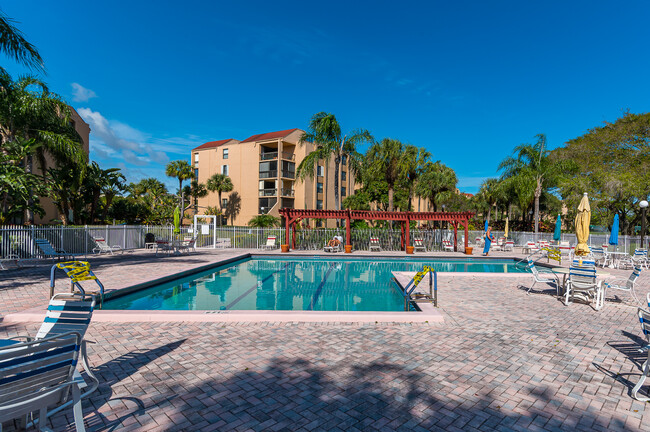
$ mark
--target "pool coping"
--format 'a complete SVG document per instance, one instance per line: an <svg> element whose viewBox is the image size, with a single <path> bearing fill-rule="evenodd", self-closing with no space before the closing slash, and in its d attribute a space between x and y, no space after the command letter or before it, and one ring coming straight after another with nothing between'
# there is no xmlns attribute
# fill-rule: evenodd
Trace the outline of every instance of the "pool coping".
<svg viewBox="0 0 650 432"><path fill-rule="evenodd" d="M134 322L164 322L168 323L183 322L324 322L374 323L399 322L440 323L444 322L443 314L430 303L418 303L419 311L412 312L340 311L276 311L254 310L201 311L179 310L95 310L92 318L94 322L113 322L117 323ZM110 290L105 294L105 298L118 297L156 285L249 258L270 258L277 254L244 253L239 255L127 287ZM42 322L47 308L47 304L3 316L3 323ZM530 277L530 273L452 272L437 272L439 277L451 276L472 277ZM293 253L289 255L276 255L283 258L298 257L330 257L337 256L332 254ZM472 257L479 260L517 260L517 257ZM381 257L382 260L420 258L402 255ZM436 256L435 259L464 259L457 256ZM344 258L357 258L349 255L338 255ZM405 282L398 277L398 282L403 287ZM363 260L369 257L358 257ZM421 257L425 259L434 257Z"/></svg>

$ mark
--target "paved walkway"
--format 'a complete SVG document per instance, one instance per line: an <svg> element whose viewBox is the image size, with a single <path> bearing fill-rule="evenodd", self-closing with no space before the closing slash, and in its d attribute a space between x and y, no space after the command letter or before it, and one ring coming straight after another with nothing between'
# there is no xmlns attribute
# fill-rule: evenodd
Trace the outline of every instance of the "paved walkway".
<svg viewBox="0 0 650 432"><path fill-rule="evenodd" d="M530 280L504 277L457 276L439 280L439 302L445 314L445 324L354 324L166 323L92 324L86 337L98 343L91 346L90 360L103 384L84 406L87 427L92 431L329 430L339 431L396 430L649 430L650 406L635 401L627 394L638 379L643 358L636 348L642 340L634 308L623 293L623 304L609 292L604 310L597 312L584 303L565 306L554 298L554 288L544 287L529 296L519 284ZM181 257L152 258L150 254L138 253L92 260L94 267L110 288L126 286L229 256L232 250ZM0 272L0 316L47 301L48 268L43 267ZM0 338L20 334L34 334L39 324L12 325L0 323ZM52 421L55 430L70 430L71 412L58 414ZM639 282L641 296L650 289L650 275L643 273ZM630 271L614 271L626 275Z"/></svg>

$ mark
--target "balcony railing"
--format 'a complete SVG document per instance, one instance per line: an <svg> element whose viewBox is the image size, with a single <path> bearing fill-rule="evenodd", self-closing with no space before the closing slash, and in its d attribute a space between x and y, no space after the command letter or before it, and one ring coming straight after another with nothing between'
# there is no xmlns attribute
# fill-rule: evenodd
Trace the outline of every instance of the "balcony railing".
<svg viewBox="0 0 650 432"><path fill-rule="evenodd" d="M293 189L289 188L282 188L281 191L281 195L285 197L294 197L295 192Z"/></svg>
<svg viewBox="0 0 650 432"><path fill-rule="evenodd" d="M270 171L260 171L259 173L259 177L260 179L267 178L276 178L278 173L278 171L277 170L274 170Z"/></svg>
<svg viewBox="0 0 650 432"><path fill-rule="evenodd" d="M295 177L295 172L286 170L282 170L282 177L287 178L294 179Z"/></svg>
<svg viewBox="0 0 650 432"><path fill-rule="evenodd" d="M277 194L277 189L273 188L268 188L270 189L260 189L259 192L259 196L261 197L276 196Z"/></svg>
<svg viewBox="0 0 650 432"><path fill-rule="evenodd" d="M278 152L263 152L265 153L260 153L260 160L273 160L278 158ZM290 152L282 152L282 159L289 160L295 160L295 154Z"/></svg>

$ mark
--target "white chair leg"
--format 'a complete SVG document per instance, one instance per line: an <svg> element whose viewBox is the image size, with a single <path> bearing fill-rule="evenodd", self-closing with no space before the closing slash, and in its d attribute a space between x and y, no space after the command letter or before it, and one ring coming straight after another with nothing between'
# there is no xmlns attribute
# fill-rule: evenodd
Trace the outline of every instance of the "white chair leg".
<svg viewBox="0 0 650 432"><path fill-rule="evenodd" d="M537 282L537 280L534 280L533 284L529 287L531 288L528 288L527 293L528 295L532 289Z"/></svg>
<svg viewBox="0 0 650 432"><path fill-rule="evenodd" d="M72 393L74 405L73 406L73 414L75 423L76 431L79 432L86 432L84 423L83 414L80 395L80 391L77 385L72 385Z"/></svg>
<svg viewBox="0 0 650 432"><path fill-rule="evenodd" d="M642 375L638 382L632 391L632 397L637 400L644 402L650 401L650 398L642 396L638 396L639 391L643 385L650 371L648 367L649 362L646 361L643 368ZM650 359L650 353L649 356Z"/></svg>

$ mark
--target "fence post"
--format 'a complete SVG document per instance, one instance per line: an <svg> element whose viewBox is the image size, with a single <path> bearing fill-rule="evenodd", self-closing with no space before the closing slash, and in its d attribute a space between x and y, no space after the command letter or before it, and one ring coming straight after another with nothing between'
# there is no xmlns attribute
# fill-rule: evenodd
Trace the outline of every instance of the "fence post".
<svg viewBox="0 0 650 432"><path fill-rule="evenodd" d="M84 234L85 250L84 254L87 258L88 252L88 225L86 225L84 226L84 230L85 236Z"/></svg>
<svg viewBox="0 0 650 432"><path fill-rule="evenodd" d="M219 216L215 216L212 218L213 226L213 249L216 249L217 237L217 217Z"/></svg>
<svg viewBox="0 0 650 432"><path fill-rule="evenodd" d="M123 249L126 249L126 225L123 225L124 228L123 233Z"/></svg>

